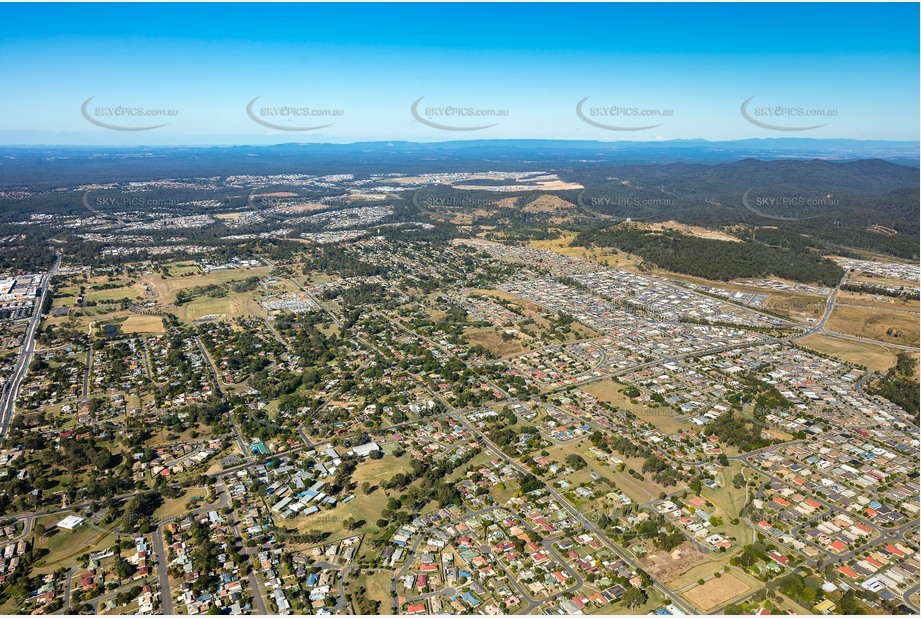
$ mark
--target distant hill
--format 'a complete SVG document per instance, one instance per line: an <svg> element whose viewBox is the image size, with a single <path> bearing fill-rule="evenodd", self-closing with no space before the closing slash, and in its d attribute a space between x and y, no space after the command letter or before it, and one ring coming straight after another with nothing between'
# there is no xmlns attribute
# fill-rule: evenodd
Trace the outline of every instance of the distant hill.
<svg viewBox="0 0 921 618"><path fill-rule="evenodd" d="M476 171L575 166L590 167L631 164L722 163L754 158L766 160L806 160L816 158L828 161L851 161L861 159L879 159L919 164L919 142L788 138L768 138L733 141L679 140L648 142L612 142L565 140L475 140L422 143L394 141L345 144L312 144L290 143L268 146L170 147L75 147L51 146L33 147L11 146L0 147L0 189L27 184L55 182L61 184L153 179L170 176L207 176L232 174L337 173L346 168L357 173L399 169L405 173L465 170Z"/></svg>

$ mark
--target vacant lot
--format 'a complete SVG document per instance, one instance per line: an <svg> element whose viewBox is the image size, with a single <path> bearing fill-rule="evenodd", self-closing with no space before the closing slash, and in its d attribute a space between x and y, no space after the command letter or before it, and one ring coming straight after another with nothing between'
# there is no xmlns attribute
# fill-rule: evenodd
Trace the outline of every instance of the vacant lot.
<svg viewBox="0 0 921 618"><path fill-rule="evenodd" d="M179 319L188 321L198 319L207 316L224 316L231 318L247 315L258 317L266 317L267 313L258 303L253 300L251 291L244 293L229 293L223 298L214 298L206 296L197 298L189 302L170 310L177 315Z"/></svg>
<svg viewBox="0 0 921 618"><path fill-rule="evenodd" d="M706 559L694 543L686 541L669 552L658 550L651 552L639 560L638 564L646 571L660 581L669 582Z"/></svg>
<svg viewBox="0 0 921 618"><path fill-rule="evenodd" d="M140 290L136 287L133 286L129 287L123 287L101 290L88 290L85 295L85 301L92 302L98 302L117 301L123 299L136 300L140 295Z"/></svg>
<svg viewBox="0 0 921 618"><path fill-rule="evenodd" d="M736 576L734 572L722 574L720 578L714 578L701 585L696 586L683 594L687 599L703 612L708 612L730 602L737 597L749 592L752 588L747 582Z"/></svg>
<svg viewBox="0 0 921 618"><path fill-rule="evenodd" d="M464 334L471 346L480 345L499 357L513 356L521 353L527 349L522 338L516 337L507 340L502 338L502 332L493 327L484 327L480 328L472 328L465 330Z"/></svg>
<svg viewBox="0 0 921 618"><path fill-rule="evenodd" d="M544 310L539 305L523 299L510 293L501 290L485 289L475 289L464 290L469 294L473 294L487 297L491 297L510 302L518 308L526 312L539 313Z"/></svg>
<svg viewBox="0 0 921 618"><path fill-rule="evenodd" d="M573 232L563 232L559 239L545 240L535 240L528 243L529 247L547 250L564 255L575 257L598 263L610 268L634 266L641 261L628 255L609 248L589 248L569 245L577 234Z"/></svg>
<svg viewBox="0 0 921 618"><path fill-rule="evenodd" d="M170 276L175 277L193 273L199 273L200 269L194 261L178 261L164 264L164 267Z"/></svg>
<svg viewBox="0 0 921 618"><path fill-rule="evenodd" d="M163 519L182 515L189 510L186 505L195 498L199 498L195 508L207 505L205 500L209 492L207 488L201 487L187 489L184 494L178 498L165 500L163 504L155 510L154 517L159 519Z"/></svg>
<svg viewBox="0 0 921 618"><path fill-rule="evenodd" d="M159 316L147 315L131 315L121 324L121 331L125 333L146 333L161 334L165 332L163 324L163 318Z"/></svg>
<svg viewBox="0 0 921 618"><path fill-rule="evenodd" d="M827 324L828 330L900 345L916 346L919 342L919 323L917 315L907 312L888 311L883 308L872 308L840 307L836 306Z"/></svg>
<svg viewBox="0 0 921 618"><path fill-rule="evenodd" d="M700 238L720 240L730 242L742 242L742 240L736 236L717 230L713 230L698 226L685 224L672 220L656 223L635 223L634 225L642 229L653 230L669 230L678 232L686 235L695 236Z"/></svg>
<svg viewBox="0 0 921 618"><path fill-rule="evenodd" d="M849 275L848 281L854 283L861 283L881 285L899 286L916 286L917 282L915 281L893 277L880 277L869 275L865 275L861 273Z"/></svg>
<svg viewBox="0 0 921 618"><path fill-rule="evenodd" d="M642 403L633 403L630 398L625 395L620 391L628 387L628 385L609 379L596 382L580 387L584 391L596 397L617 407L637 415L658 416L670 416L670 408L664 407L648 407ZM654 422L650 418L648 422Z"/></svg>
<svg viewBox="0 0 921 618"><path fill-rule="evenodd" d="M362 573L356 581L355 589L362 586L366 588L367 597L371 600L380 602L379 610L382 615L391 615L393 611L393 607L390 594L390 584L392 576L392 571L377 571L379 572Z"/></svg>
<svg viewBox="0 0 921 618"><path fill-rule="evenodd" d="M868 307L874 309L893 310L916 313L919 313L919 301L913 300L901 299L873 294L868 294L841 290L836 298L836 304L841 305L855 305Z"/></svg>
<svg viewBox="0 0 921 618"><path fill-rule="evenodd" d="M753 541L753 531L746 523L740 520L738 524L733 525L730 520L734 518L740 518L743 510L747 503L746 499L748 492L746 487L735 488L732 482L736 474L742 473L746 481L756 477L759 482L766 479L758 475L738 461L731 461L729 466L722 469L719 474L719 480L722 486L715 491L704 486L700 496L716 505L721 513L724 524L714 530L728 537L735 539L733 547L723 554L712 554L718 557L723 556L728 558L737 553L738 549Z"/></svg>
<svg viewBox="0 0 921 618"><path fill-rule="evenodd" d="M827 299L821 296L786 293L768 292L762 291L755 293L765 293L767 297L761 306L766 310L795 321L818 320L824 312ZM754 292L760 288L753 288L747 290Z"/></svg>
<svg viewBox="0 0 921 618"><path fill-rule="evenodd" d="M178 290L201 286L244 280L252 276L265 277L272 269L268 267L259 267L255 268L219 270L204 274L198 274L187 276L171 276L165 279L159 274L144 276L142 280L155 288L159 302L170 303L175 300L175 294ZM171 268L170 273L174 273Z"/></svg>
<svg viewBox="0 0 921 618"><path fill-rule="evenodd" d="M841 339L819 334L813 334L799 340L800 344L808 348L846 361L864 365L874 371L885 372L896 363L896 352L882 345Z"/></svg>
<svg viewBox="0 0 921 618"><path fill-rule="evenodd" d="M581 483L594 483L595 489L602 495L615 489L621 490L637 503L645 503L655 498L663 491L673 491L679 488L674 486L667 488L649 480L646 476L641 480L631 476L627 470L632 469L640 473L644 460L640 458L628 458L617 452L618 457L624 461L625 469L619 473L615 467L605 464L585 452L590 445L584 439L561 446L556 446L548 449L550 459L562 463L568 455L574 454L582 456L588 466L569 475L560 475L551 479L554 481L565 480L575 487ZM613 483L614 487L598 482L593 481L590 475L591 471L597 472L600 477L608 479Z"/></svg>
<svg viewBox="0 0 921 618"><path fill-rule="evenodd" d="M734 292L746 292L758 295L763 293L766 297L760 308L783 316L790 319L803 321L809 318L816 320L820 318L825 308L826 297L818 295L776 291L758 286L746 285L733 282L717 281L676 273L662 271L662 273L672 279L713 287ZM793 281L779 279L793 285Z"/></svg>

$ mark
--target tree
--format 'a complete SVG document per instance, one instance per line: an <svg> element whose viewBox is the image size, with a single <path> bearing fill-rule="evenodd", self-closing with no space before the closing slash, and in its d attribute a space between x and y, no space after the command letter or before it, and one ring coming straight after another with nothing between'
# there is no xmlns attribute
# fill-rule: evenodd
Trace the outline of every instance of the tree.
<svg viewBox="0 0 921 618"><path fill-rule="evenodd" d="M571 467L575 470L579 470L583 469L588 465L584 458L577 454L571 454L565 457L565 463Z"/></svg>
<svg viewBox="0 0 921 618"><path fill-rule="evenodd" d="M647 599L646 594L640 589L632 586L626 590L622 598L623 603L628 607L632 609L641 606L646 603Z"/></svg>
<svg viewBox="0 0 921 618"><path fill-rule="evenodd" d="M119 578L126 579L132 575L136 569L133 565L123 558L120 558L116 561L114 569Z"/></svg>

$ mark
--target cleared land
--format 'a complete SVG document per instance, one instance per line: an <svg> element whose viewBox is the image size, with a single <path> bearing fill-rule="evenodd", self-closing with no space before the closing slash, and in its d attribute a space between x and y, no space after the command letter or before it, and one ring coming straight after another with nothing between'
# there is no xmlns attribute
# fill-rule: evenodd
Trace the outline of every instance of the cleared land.
<svg viewBox="0 0 921 618"><path fill-rule="evenodd" d="M659 550L651 552L644 557L638 560L639 565L654 577L664 582L670 582L679 576L700 563L704 560L704 556L693 543L686 541L669 552Z"/></svg>
<svg viewBox="0 0 921 618"><path fill-rule="evenodd" d="M733 572L723 574L718 578L713 578L702 585L701 584L682 594L687 599L703 612L708 612L730 602L734 599L752 590L751 586L740 578Z"/></svg>
<svg viewBox="0 0 921 618"><path fill-rule="evenodd" d="M713 230L698 226L680 223L672 220L656 223L635 223L636 226L642 229L655 230L667 230L676 231L686 235L695 236L700 238L721 240L731 242L743 242L740 238L718 230Z"/></svg>
<svg viewBox="0 0 921 618"><path fill-rule="evenodd" d="M206 499L209 493L207 488L199 487L189 489L181 496L174 499L167 499L154 513L155 518L162 519L179 516L185 514L189 509L186 505L195 498L200 498L199 503L195 508L207 505Z"/></svg>
<svg viewBox="0 0 921 618"><path fill-rule="evenodd" d="M243 280L253 276L266 277L271 271L270 266L244 269L232 269L213 271L209 273L186 276L171 276L165 279L159 274L144 276L142 280L155 288L160 302L174 302L177 291L184 289Z"/></svg>
<svg viewBox="0 0 921 618"><path fill-rule="evenodd" d="M872 294L859 293L841 290L836 299L836 305L857 305L871 308L875 310L907 312L917 314L919 311L919 301L914 300L910 300Z"/></svg>
<svg viewBox="0 0 921 618"><path fill-rule="evenodd" d="M111 548L117 536L115 531L106 529L86 523L71 531L51 527L65 517L66 513L40 519L39 521L48 527L50 535L36 540L36 548L48 547L50 553L41 559L38 563L35 573L40 574L45 574L53 572L63 566L72 564L77 557L97 551Z"/></svg>
<svg viewBox="0 0 921 618"><path fill-rule="evenodd" d="M131 315L121 324L121 331L125 333L146 333L161 334L165 332L162 317L153 315Z"/></svg>
<svg viewBox="0 0 921 618"><path fill-rule="evenodd" d="M732 481L736 474L742 473L747 482L754 477L755 473L738 461L732 461L729 466L724 468L720 471L718 479L722 486L715 491L704 486L700 496L717 506L721 513L724 524L713 529L725 536L734 539L734 546L728 551L722 554L718 553L710 554L717 558L725 558L720 564L728 563L728 558L736 554L741 547L754 541L752 529L741 519L742 512L747 503L748 490L746 486L735 488ZM729 521L734 518L739 518L739 523L734 525ZM766 480L760 475L756 475L759 482Z"/></svg>
<svg viewBox="0 0 921 618"><path fill-rule="evenodd" d="M804 321L808 319L816 320L820 318L825 308L826 297L820 295L789 292L782 292L757 286L740 284L735 282L715 281L667 271L658 271L661 275L670 279L712 287L734 292L746 292L758 295L763 293L766 297L761 307L753 307L754 311L760 309L777 314L792 320ZM795 282L774 277L793 286Z"/></svg>
<svg viewBox="0 0 921 618"><path fill-rule="evenodd" d="M379 610L382 615L392 615L392 605L390 593L390 584L392 577L392 572L388 570L368 573L362 573L356 581L356 587L365 586L367 596L370 600L380 602Z"/></svg>
<svg viewBox="0 0 921 618"><path fill-rule="evenodd" d="M617 452L618 457L624 461L625 469L619 473L616 468L609 465L604 465L591 455L585 455L589 444L583 439L561 446L556 446L548 449L550 459L561 462L569 455L574 454L582 456L588 466L569 475L559 475L552 478L553 482L564 480L572 485L569 492L582 483L591 483L594 489L602 495L615 489L621 490L637 503L645 503L655 498L662 492L674 491L680 487L665 487L654 482L644 475L642 481L629 474L629 469L641 472L644 461L642 458L628 458ZM601 478L605 478L613 483L613 487L591 478L591 471L597 472Z"/></svg>
<svg viewBox="0 0 921 618"><path fill-rule="evenodd" d="M84 300L90 302L98 302L117 301L122 299L135 300L140 296L140 290L136 287L133 286L129 287L123 287L101 290L87 290Z"/></svg>
<svg viewBox="0 0 921 618"><path fill-rule="evenodd" d="M561 210L570 210L574 208L574 204L553 195L542 195L525 205L522 210L526 212L539 213L546 213L555 212Z"/></svg>
<svg viewBox="0 0 921 618"><path fill-rule="evenodd" d="M499 357L513 356L521 353L527 351L523 339L516 337L507 340L502 337L502 332L493 327L484 327L482 328L474 328L465 330L464 335L471 346L479 345L485 348L495 355Z"/></svg>
<svg viewBox="0 0 921 618"><path fill-rule="evenodd" d="M789 319L797 321L818 320L823 314L826 304L826 299L822 296L787 293L772 293L767 293L767 297L762 304L763 309Z"/></svg>
<svg viewBox="0 0 921 618"><path fill-rule="evenodd" d="M872 308L842 307L836 306L827 324L828 330L889 343L904 345L915 346L919 344L919 325L918 316L907 312L887 311L883 308Z"/></svg>
<svg viewBox="0 0 921 618"><path fill-rule="evenodd" d="M805 347L850 362L863 365L874 371L885 372L896 363L896 353L882 344L879 345L836 338L820 334L812 334L797 341Z"/></svg>
<svg viewBox="0 0 921 618"><path fill-rule="evenodd" d="M651 424L659 430L667 434L672 434L690 427L689 423L670 407L656 405L648 407L642 403L633 403L630 398L619 391L627 386L610 380L604 380L580 387L584 391L602 400L634 414L642 420Z"/></svg>
<svg viewBox="0 0 921 618"><path fill-rule="evenodd" d="M175 313L179 319L188 321L198 319L207 316L218 316L232 318L247 315L258 317L266 317L268 313L257 304L259 303L251 302L251 293L229 293L223 298L201 297L174 308L170 308L170 312Z"/></svg>
<svg viewBox="0 0 921 618"><path fill-rule="evenodd" d="M564 255L576 257L604 265L613 268L635 267L641 260L609 248L589 248L577 246L571 246L571 242L576 236L575 232L563 232L559 239L528 241L528 247L547 250Z"/></svg>

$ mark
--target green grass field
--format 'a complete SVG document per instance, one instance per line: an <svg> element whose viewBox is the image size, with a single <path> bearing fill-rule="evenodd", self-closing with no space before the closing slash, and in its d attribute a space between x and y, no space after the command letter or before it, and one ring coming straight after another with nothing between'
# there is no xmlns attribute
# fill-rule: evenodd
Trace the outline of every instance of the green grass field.
<svg viewBox="0 0 921 618"><path fill-rule="evenodd" d="M98 302L117 301L125 298L131 300L136 300L140 293L138 289L134 287L123 287L114 289L98 290L87 290L84 300L90 302Z"/></svg>
<svg viewBox="0 0 921 618"><path fill-rule="evenodd" d="M76 563L78 558L84 554L110 548L114 545L117 536L115 530L118 524L112 524L102 527L86 523L72 531L58 530L49 537L38 538L36 542L36 548L48 548L50 553L38 561L33 573L40 574L50 573L62 567L68 568ZM56 530L52 526L65 517L66 513L49 516L38 520L50 530Z"/></svg>

